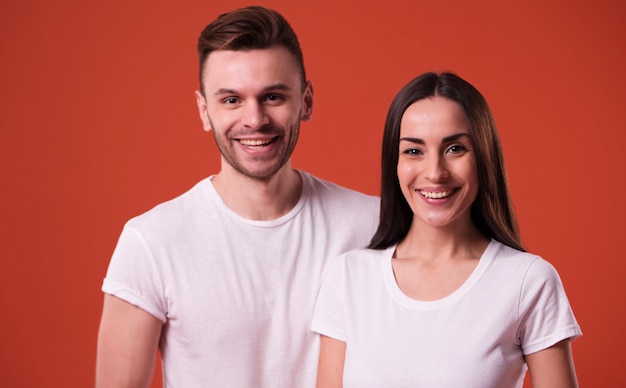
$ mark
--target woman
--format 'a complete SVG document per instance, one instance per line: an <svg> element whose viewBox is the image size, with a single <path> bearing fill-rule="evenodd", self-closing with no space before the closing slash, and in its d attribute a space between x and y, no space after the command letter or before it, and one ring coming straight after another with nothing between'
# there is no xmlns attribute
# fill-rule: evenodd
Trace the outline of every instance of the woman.
<svg viewBox="0 0 626 388"><path fill-rule="evenodd" d="M577 382L569 342L581 335L557 272L547 261L523 251L507 187L501 147L493 118L484 97L471 85L452 73L425 73L407 84L394 99L388 113L383 137L381 210L380 223L368 249L350 251L330 263L319 297L311 328L322 335L317 387L521 387L528 368L533 387L577 387Z"/></svg>

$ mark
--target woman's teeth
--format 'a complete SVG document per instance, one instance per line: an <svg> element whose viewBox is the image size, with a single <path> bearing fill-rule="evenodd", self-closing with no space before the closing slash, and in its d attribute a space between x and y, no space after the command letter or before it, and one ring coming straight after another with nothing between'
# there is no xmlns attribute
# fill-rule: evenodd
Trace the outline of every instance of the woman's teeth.
<svg viewBox="0 0 626 388"><path fill-rule="evenodd" d="M424 191L419 191L419 193L423 196L427 198L434 199L439 199L447 197L451 195L452 191L431 192Z"/></svg>

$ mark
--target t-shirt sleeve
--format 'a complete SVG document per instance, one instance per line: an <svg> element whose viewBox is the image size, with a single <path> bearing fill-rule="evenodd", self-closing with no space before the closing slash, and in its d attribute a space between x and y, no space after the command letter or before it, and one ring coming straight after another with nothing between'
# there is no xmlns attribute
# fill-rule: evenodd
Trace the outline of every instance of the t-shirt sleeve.
<svg viewBox="0 0 626 388"><path fill-rule="evenodd" d="M555 268L550 263L538 257L530 266L523 281L520 303L520 326L518 332L518 339L524 355L528 355L547 348L565 339L575 339L583 334L575 318L560 278Z"/></svg>
<svg viewBox="0 0 626 388"><path fill-rule="evenodd" d="M340 285L345 285L345 279L343 275L345 272L345 255L342 255L329 261L318 297L312 321L311 330L320 334L342 341L346 342L345 301L345 292L342 291Z"/></svg>
<svg viewBox="0 0 626 388"><path fill-rule="evenodd" d="M146 311L165 323L167 310L163 296L163 282L159 274L155 260L138 230L127 224L121 234L111 259L102 287L104 293L112 295L130 303Z"/></svg>

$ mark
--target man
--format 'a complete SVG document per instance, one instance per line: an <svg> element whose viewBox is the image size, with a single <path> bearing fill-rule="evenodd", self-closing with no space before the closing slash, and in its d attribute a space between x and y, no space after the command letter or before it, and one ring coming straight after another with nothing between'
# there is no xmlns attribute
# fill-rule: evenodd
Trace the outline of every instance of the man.
<svg viewBox="0 0 626 388"><path fill-rule="evenodd" d="M314 387L319 346L317 336L308 329L326 261L344 251L367 244L378 222L378 198L350 191L292 168L290 158L297 142L300 122L310 120L313 106L313 87L307 80L297 37L285 19L276 12L260 7L250 7L223 14L203 30L198 43L201 89L195 94L204 130L212 132L222 156L220 172L201 181L189 191L129 221L122 232L103 283L105 298L98 340L97 387L124 387L147 386L152 379L157 351L161 351L165 387Z"/></svg>

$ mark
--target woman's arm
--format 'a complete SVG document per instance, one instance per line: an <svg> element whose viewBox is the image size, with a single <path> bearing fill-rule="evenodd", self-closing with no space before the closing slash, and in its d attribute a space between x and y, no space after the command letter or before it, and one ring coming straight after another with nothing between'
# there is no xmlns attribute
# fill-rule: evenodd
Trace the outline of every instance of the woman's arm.
<svg viewBox="0 0 626 388"><path fill-rule="evenodd" d="M345 342L321 335L320 346L320 354L318 367L317 384L317 388L339 388L343 386L343 373L345 356L346 344Z"/></svg>
<svg viewBox="0 0 626 388"><path fill-rule="evenodd" d="M571 341L566 339L546 349L530 354L525 357L529 370L532 388L577 388L578 386L571 349Z"/></svg>

